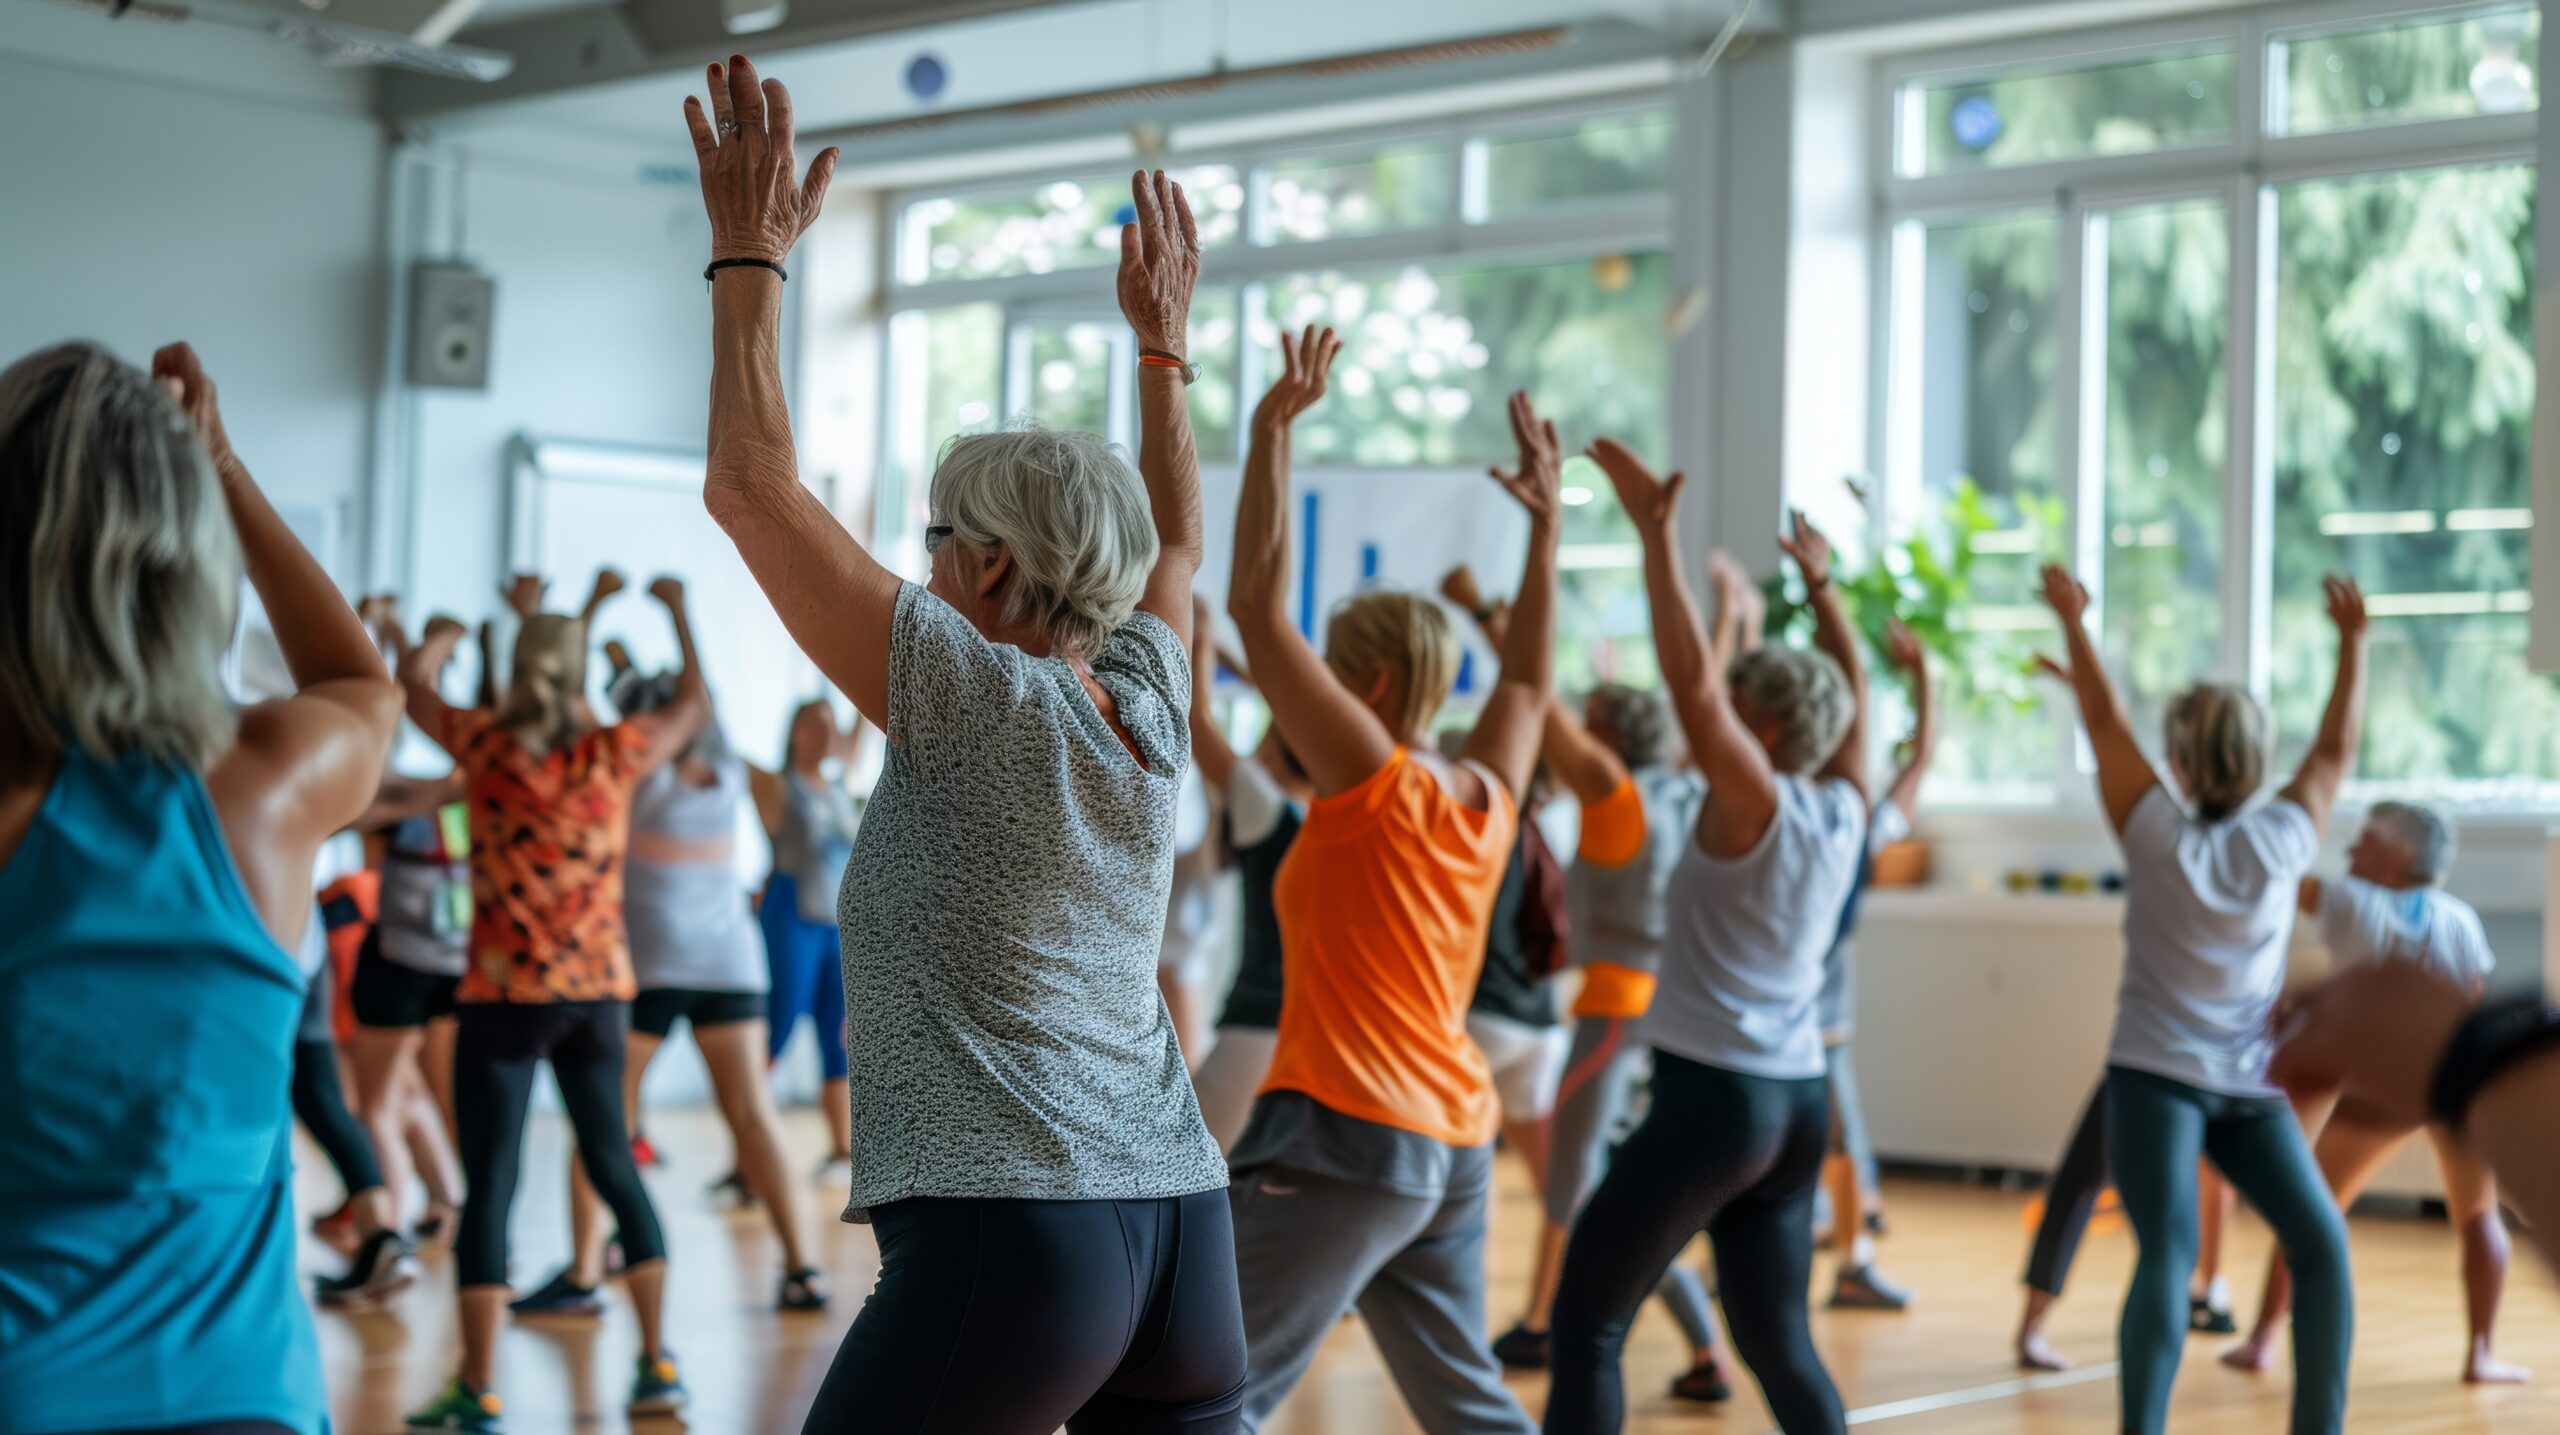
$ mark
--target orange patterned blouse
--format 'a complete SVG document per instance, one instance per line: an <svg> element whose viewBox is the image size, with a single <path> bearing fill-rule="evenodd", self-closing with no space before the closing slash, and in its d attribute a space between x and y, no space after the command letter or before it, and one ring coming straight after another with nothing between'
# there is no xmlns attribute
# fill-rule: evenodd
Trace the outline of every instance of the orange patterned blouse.
<svg viewBox="0 0 2560 1435"><path fill-rule="evenodd" d="M639 757L649 744L644 718L592 731L565 748L536 752L484 711L453 710L443 740L467 779L474 909L469 959L456 996L462 1002L538 1003L632 999L636 989L624 926L623 885L630 799L642 773Z"/></svg>

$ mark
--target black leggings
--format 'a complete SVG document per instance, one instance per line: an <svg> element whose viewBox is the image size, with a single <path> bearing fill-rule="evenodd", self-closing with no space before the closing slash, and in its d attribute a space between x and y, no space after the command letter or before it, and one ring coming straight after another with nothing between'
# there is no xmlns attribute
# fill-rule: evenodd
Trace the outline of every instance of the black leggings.
<svg viewBox="0 0 2560 1435"><path fill-rule="evenodd" d="M2061 1159L2048 1184L2043 1212L2031 1247L2025 1282L2030 1288L2059 1297L2102 1190L2112 1181L2107 1154L2107 1085L2103 1076L2073 1131Z"/></svg>
<svg viewBox="0 0 2560 1435"><path fill-rule="evenodd" d="M290 1092L292 1110L337 1171L349 1199L384 1185L370 1138L346 1105L333 1040L297 1041L294 1048Z"/></svg>
<svg viewBox="0 0 2560 1435"><path fill-rule="evenodd" d="M615 1216L627 1266L664 1259L662 1233L632 1157L623 1101L624 1058L629 1016L628 1002L599 1001L536 1004L470 1003L459 1005L453 1076L459 1155L469 1192L456 1240L457 1283L464 1288L507 1283L507 1224L522 1162L525 1126L538 1065L549 1059L588 1179Z"/></svg>
<svg viewBox="0 0 2560 1435"><path fill-rule="evenodd" d="M1754 1376L1785 1435L1834 1435L1844 1429L1843 1405L1810 1337L1807 1304L1811 1269L1813 1206L1829 1131L1827 1081L1821 1077L1785 1080L1747 1076L1655 1051L1649 1115L1621 1147L1572 1230L1552 1319L1552 1379L1544 1426L1549 1435L1618 1431L1625 1420L1620 1358L1630 1325L1665 1268L1701 1228L1710 1235L1732 1347Z"/></svg>
<svg viewBox="0 0 2560 1435"><path fill-rule="evenodd" d="M803 1435L892 1430L917 1435L1048 1435L1063 1425L1073 1435L1238 1430L1247 1364L1228 1192L1145 1200L908 1199L871 1210L882 1258L878 1280L840 1347L803 1427Z"/></svg>

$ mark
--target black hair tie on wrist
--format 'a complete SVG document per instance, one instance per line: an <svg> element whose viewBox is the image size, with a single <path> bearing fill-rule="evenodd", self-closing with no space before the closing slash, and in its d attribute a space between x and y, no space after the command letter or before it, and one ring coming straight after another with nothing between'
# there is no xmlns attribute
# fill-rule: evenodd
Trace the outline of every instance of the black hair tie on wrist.
<svg viewBox="0 0 2560 1435"><path fill-rule="evenodd" d="M769 270L779 278L787 281L787 273L779 262L753 258L716 259L708 264L703 274L706 285L711 283L716 272L726 269L745 267L754 267Z"/></svg>

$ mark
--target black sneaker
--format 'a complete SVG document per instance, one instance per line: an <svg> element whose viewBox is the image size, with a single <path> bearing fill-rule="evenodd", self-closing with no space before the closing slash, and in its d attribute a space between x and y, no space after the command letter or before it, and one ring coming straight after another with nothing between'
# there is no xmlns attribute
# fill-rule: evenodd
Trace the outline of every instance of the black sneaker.
<svg viewBox="0 0 2560 1435"><path fill-rule="evenodd" d="M1491 1351L1504 1367L1516 1370L1542 1370L1548 1368L1550 1361L1551 1338L1549 1332L1532 1330L1523 1324L1516 1325L1492 1341Z"/></svg>
<svg viewBox="0 0 2560 1435"><path fill-rule="evenodd" d="M758 1202L739 1172L734 1170L708 1186L707 1191L718 1207L731 1210L745 1210L753 1208Z"/></svg>
<svg viewBox="0 0 2560 1435"><path fill-rule="evenodd" d="M1693 1403L1720 1404L1732 1399L1732 1388L1722 1371L1719 1362L1711 1358L1696 1365L1671 1383L1669 1393L1675 1399Z"/></svg>
<svg viewBox="0 0 2560 1435"><path fill-rule="evenodd" d="M2190 1295L2189 1332L2196 1334L2228 1336L2237 1334L2236 1319L2231 1311L2216 1307L2205 1297Z"/></svg>
<svg viewBox="0 0 2560 1435"><path fill-rule="evenodd" d="M778 1309L788 1312L813 1312L825 1309L829 1299L822 1272L814 1267L806 1267L786 1275L778 1298Z"/></svg>
<svg viewBox="0 0 2560 1435"><path fill-rule="evenodd" d="M419 1274L412 1243L396 1232L384 1230L368 1239L343 1275L318 1281L315 1294L322 1304L337 1307L369 1305L411 1284Z"/></svg>
<svg viewBox="0 0 2560 1435"><path fill-rule="evenodd" d="M567 1317L592 1318L602 1315L602 1303L595 1288L575 1284L568 1269L563 1269L535 1291L510 1302L509 1311L519 1317Z"/></svg>

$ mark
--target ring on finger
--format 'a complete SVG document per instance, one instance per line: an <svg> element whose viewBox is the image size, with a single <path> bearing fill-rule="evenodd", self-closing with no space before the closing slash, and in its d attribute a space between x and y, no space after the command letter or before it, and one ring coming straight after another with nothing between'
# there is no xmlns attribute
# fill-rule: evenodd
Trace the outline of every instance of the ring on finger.
<svg viewBox="0 0 2560 1435"><path fill-rule="evenodd" d="M742 130L742 125L734 119L722 119L718 125L718 132L723 138L738 135Z"/></svg>

